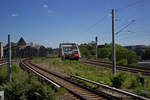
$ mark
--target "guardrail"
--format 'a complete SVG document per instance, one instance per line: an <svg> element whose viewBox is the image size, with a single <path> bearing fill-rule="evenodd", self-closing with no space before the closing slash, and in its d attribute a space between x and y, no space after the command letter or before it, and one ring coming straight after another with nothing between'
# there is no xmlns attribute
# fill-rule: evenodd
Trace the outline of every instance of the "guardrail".
<svg viewBox="0 0 150 100"><path fill-rule="evenodd" d="M115 88L116 87L111 87L107 85L102 84L97 82L86 79L78 76L72 75L69 76L79 79L80 80L81 80L94 84L102 87L108 89L112 90L112 91L120 93L125 95L130 96L133 98L135 99L133 100L137 99L144 100L150 100L150 99L137 95L123 90Z"/></svg>

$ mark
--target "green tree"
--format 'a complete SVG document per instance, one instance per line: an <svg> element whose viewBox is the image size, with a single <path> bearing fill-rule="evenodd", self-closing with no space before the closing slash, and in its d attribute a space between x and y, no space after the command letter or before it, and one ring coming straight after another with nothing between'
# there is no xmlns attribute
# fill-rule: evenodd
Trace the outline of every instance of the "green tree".
<svg viewBox="0 0 150 100"><path fill-rule="evenodd" d="M119 45L116 45L116 61L119 61L123 59L127 59L127 55L128 51L127 49Z"/></svg>
<svg viewBox="0 0 150 100"><path fill-rule="evenodd" d="M103 48L99 48L98 51L98 57L103 58L110 58L111 54L111 48L105 47Z"/></svg>
<svg viewBox="0 0 150 100"><path fill-rule="evenodd" d="M116 58L117 64L126 65L136 65L137 63L137 56L135 52L133 51L131 51L127 49L120 45L116 44ZM82 57L93 58L95 58L95 42L93 42L86 44L87 43L83 44L79 44L81 45L79 46ZM112 59L112 45L110 44L105 44L103 47L99 48L98 49L98 56L100 59L107 58L110 60Z"/></svg>
<svg viewBox="0 0 150 100"><path fill-rule="evenodd" d="M85 44L87 43L81 44L80 43L79 47L81 54L82 57L93 58L95 55L95 42L92 41L92 42Z"/></svg>
<svg viewBox="0 0 150 100"><path fill-rule="evenodd" d="M129 49L127 56L128 65L136 66L138 61L137 60L137 56L135 52L130 50Z"/></svg>
<svg viewBox="0 0 150 100"><path fill-rule="evenodd" d="M116 45L116 58L117 64L126 65L136 66L137 64L137 58L138 58L135 52L127 49L119 45Z"/></svg>

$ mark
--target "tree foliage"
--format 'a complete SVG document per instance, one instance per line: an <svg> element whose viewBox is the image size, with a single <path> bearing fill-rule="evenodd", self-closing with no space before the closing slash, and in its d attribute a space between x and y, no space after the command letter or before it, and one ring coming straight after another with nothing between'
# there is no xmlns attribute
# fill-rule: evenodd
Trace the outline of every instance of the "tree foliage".
<svg viewBox="0 0 150 100"><path fill-rule="evenodd" d="M90 42L92 43L86 43L88 44L84 43L86 44L80 44L79 46L82 57L91 58L93 58L95 54L95 45L96 47L95 42Z"/></svg>
<svg viewBox="0 0 150 100"><path fill-rule="evenodd" d="M98 57L103 58L111 58L111 48L107 47L103 47L105 48L99 48L98 51Z"/></svg>
<svg viewBox="0 0 150 100"><path fill-rule="evenodd" d="M135 52L127 49L120 45L116 45L116 58L117 64L126 65L136 65L137 63L137 56ZM96 43L92 42L87 44L82 44L79 46L81 53L82 57L85 57L90 59L95 58L95 50L96 52L95 48L95 44ZM98 58L100 59L104 59L106 58L110 60L111 62L112 56L112 45L110 44L106 44L102 47L98 48Z"/></svg>

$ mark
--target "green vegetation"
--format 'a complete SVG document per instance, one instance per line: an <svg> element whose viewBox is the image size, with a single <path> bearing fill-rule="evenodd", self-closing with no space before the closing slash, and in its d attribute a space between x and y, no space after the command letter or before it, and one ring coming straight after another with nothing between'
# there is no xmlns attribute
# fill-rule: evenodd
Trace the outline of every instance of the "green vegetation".
<svg viewBox="0 0 150 100"><path fill-rule="evenodd" d="M116 58L117 64L121 65L125 65L136 66L137 64L137 58L138 58L135 52L127 49L123 47L120 45L116 45ZM98 49L98 58L99 56L100 61L111 62L112 56L112 48L111 44L105 44L103 47L99 48ZM78 47L80 48L81 54L83 57L87 57L89 59L95 59L95 43L93 42L86 44L82 44Z"/></svg>
<svg viewBox="0 0 150 100"><path fill-rule="evenodd" d="M94 57L95 53L95 45L96 47L95 42L93 42L86 44L87 43L83 44L80 44L79 46L82 57L85 57L91 59L93 58L94 60L95 56Z"/></svg>
<svg viewBox="0 0 150 100"><path fill-rule="evenodd" d="M141 73L139 73L136 75L130 74L132 73L124 72L118 72L114 75L113 76L111 70L109 70L105 68L99 68L92 66L88 66L84 64L81 62L68 60L64 60L62 61L58 58L53 59L39 58L35 58L34 61L36 63L46 67L53 71L55 71L61 73L71 74L80 76L85 78L91 80L104 84L119 88L127 90L137 94L142 95L142 94L141 90L150 91L150 78L146 78L146 88L143 87L140 81L141 75ZM96 86L83 81L76 81L85 85L92 86Z"/></svg>
<svg viewBox="0 0 150 100"><path fill-rule="evenodd" d="M150 60L150 46L143 52L142 59L146 60Z"/></svg>
<svg viewBox="0 0 150 100"><path fill-rule="evenodd" d="M125 73L119 72L121 73L118 73L111 77L112 86L117 88L121 88L121 87L123 84L127 76Z"/></svg>
<svg viewBox="0 0 150 100"><path fill-rule="evenodd" d="M35 63L40 64L44 66L44 65L51 69L51 70L56 71L62 73L72 74L87 78L88 79L100 82L102 83L111 85L111 83L109 77L111 76L111 72L110 70L106 70L105 68L100 69L102 70L97 70L97 68L92 66L87 67L86 65L77 61L73 61L67 60L62 61L59 59L53 59L39 58L35 58L34 61ZM98 76L100 77L97 77Z"/></svg>
<svg viewBox="0 0 150 100"><path fill-rule="evenodd" d="M12 82L8 82L7 67L8 66L2 67L0 69L0 90L4 90L5 94L5 100L55 100L56 97L62 95L67 92L64 88L56 88L56 87L52 85L48 85L43 82L41 83L39 80L41 79L31 74L24 71L19 67L15 65L13 65L12 68L13 71Z"/></svg>

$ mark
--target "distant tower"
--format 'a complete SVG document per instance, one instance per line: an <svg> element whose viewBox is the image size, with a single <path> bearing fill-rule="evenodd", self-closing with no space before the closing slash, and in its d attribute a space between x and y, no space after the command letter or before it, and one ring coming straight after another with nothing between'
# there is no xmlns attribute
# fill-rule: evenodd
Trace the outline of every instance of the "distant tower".
<svg viewBox="0 0 150 100"><path fill-rule="evenodd" d="M3 46L1 41L0 44L0 58L3 58Z"/></svg>
<svg viewBox="0 0 150 100"><path fill-rule="evenodd" d="M25 40L21 37L19 41L17 43L18 46L26 46L26 44Z"/></svg>

